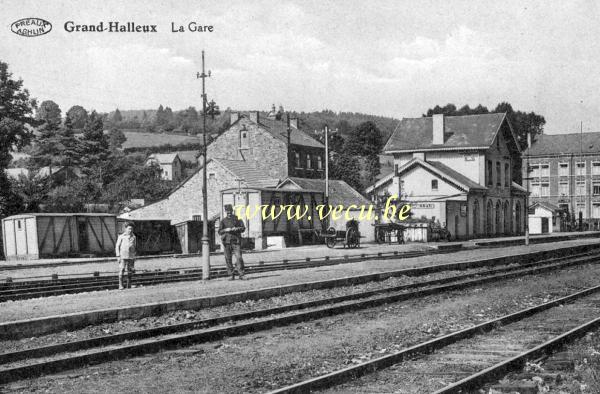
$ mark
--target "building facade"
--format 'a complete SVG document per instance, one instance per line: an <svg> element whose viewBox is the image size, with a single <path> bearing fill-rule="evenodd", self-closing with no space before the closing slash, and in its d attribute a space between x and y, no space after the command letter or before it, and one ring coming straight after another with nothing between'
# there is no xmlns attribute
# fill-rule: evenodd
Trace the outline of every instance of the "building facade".
<svg viewBox="0 0 600 394"><path fill-rule="evenodd" d="M600 133L575 133L576 134L541 135L524 154L523 162L523 178L529 182L530 199L529 206L537 202L545 202L556 206L560 209L562 219L568 229L574 227L577 220L581 217L585 228L594 229L600 229ZM529 162L529 172L525 171Z"/></svg>
<svg viewBox="0 0 600 394"><path fill-rule="evenodd" d="M437 221L449 230L453 238L463 239L487 236L520 234L524 231L525 211L525 190L515 182L514 168L520 163L521 153L511 125L504 113L449 117L442 115L421 118L403 119L384 147L384 153L394 155L394 171L379 180L365 191L374 199L394 195L412 207L413 217Z"/></svg>
<svg viewBox="0 0 600 394"><path fill-rule="evenodd" d="M165 154L153 154L148 157L146 161L146 165L153 163L157 165L161 168L161 178L165 180L174 181L179 181L182 177L182 164L180 159L177 153L169 153Z"/></svg>
<svg viewBox="0 0 600 394"><path fill-rule="evenodd" d="M298 128L298 120L293 118L290 122L289 134L287 123L272 116L262 116L257 110L245 115L231 113L230 127L208 146L207 159L219 158L246 162L248 166L262 170L272 178L284 179L289 176L295 176L307 178L322 178L324 174L324 145Z"/></svg>

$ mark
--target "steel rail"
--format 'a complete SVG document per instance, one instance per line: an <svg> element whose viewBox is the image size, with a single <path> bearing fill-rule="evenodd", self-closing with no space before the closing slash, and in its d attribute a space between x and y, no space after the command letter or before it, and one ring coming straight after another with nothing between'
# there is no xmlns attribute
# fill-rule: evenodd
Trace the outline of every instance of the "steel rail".
<svg viewBox="0 0 600 394"><path fill-rule="evenodd" d="M573 294L511 314L507 315L455 332L410 347L392 354L381 357L291 385L269 392L269 394L289 394L308 393L314 390L329 388L346 382L408 360L414 356L431 353L448 345L484 332L490 331L501 326L521 320L535 314L589 295L600 291L600 285ZM480 375L473 377L473 382L463 382L464 386L456 388L460 391L447 391L450 392L459 392L464 389L472 387L475 382L484 380L497 375L497 371L487 370ZM594 321L586 323L585 327L594 327L599 323L596 318ZM513 361L512 365L521 362L522 358ZM503 367L498 365L499 372Z"/></svg>
<svg viewBox="0 0 600 394"><path fill-rule="evenodd" d="M554 270L570 266L590 263L598 258L594 256L529 268L515 267L508 267L492 270L494 274L482 277L482 272L467 274L471 276L480 276L475 279L459 281L466 275L453 276L454 283L446 284L408 292L398 292L413 287L424 287L450 280L452 278L445 278L432 281L400 286L388 289L382 289L332 298L316 300L261 310L230 315L194 322L154 328L66 343L9 353L0 355L0 360L7 363L33 357L42 357L63 352L80 350L130 339L149 339L145 342L120 346L68 357L0 370L0 384L15 380L101 362L145 353L156 352L162 349L179 346L186 344L207 342L229 336L242 335L247 333L300 322L378 306L389 303L413 299L514 277ZM239 324L234 326L214 328L195 333L189 333L157 339L152 337L171 334L175 332L219 324L229 321L243 320L283 313L374 296L374 298L299 312L284 316L268 318L264 320ZM376 296L387 292L395 292L396 294ZM498 275L497 271L505 271Z"/></svg>

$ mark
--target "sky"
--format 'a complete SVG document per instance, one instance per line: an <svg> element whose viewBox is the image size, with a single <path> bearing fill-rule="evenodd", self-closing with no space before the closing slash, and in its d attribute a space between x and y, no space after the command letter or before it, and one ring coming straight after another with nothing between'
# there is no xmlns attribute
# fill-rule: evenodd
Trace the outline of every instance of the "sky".
<svg viewBox="0 0 600 394"><path fill-rule="evenodd" d="M202 68L201 51L205 51L206 69L212 72L206 82L207 96L222 107L243 110L269 110L272 104L296 111L317 111L325 109L396 117L417 117L436 104L483 105L491 109L504 100L516 109L544 115L546 134L578 132L582 121L584 132L600 131L600 2L594 1L334 1L112 1L42 1L0 0L0 61L7 62L14 77L22 78L34 98L58 102L64 114L73 104L104 112L116 109L156 109L160 104L178 110L193 106L201 108L201 82L195 75ZM63 26L68 21L81 25L113 22L157 25L158 33L68 33ZM50 33L37 37L22 37L11 32L11 23L26 17L38 17L53 23ZM213 32L187 32L189 23L213 26ZM185 27L186 32L172 32L172 25Z"/></svg>

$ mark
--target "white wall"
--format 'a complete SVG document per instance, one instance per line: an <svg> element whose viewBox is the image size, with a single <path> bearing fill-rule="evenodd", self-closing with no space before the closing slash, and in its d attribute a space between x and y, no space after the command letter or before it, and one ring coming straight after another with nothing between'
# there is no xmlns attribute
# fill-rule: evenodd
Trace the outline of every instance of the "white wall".
<svg viewBox="0 0 600 394"><path fill-rule="evenodd" d="M471 153L463 153L451 151L445 152L426 152L426 161L436 161L440 162L477 183L484 184L480 177L480 168L479 168L482 156L478 152L474 151Z"/></svg>

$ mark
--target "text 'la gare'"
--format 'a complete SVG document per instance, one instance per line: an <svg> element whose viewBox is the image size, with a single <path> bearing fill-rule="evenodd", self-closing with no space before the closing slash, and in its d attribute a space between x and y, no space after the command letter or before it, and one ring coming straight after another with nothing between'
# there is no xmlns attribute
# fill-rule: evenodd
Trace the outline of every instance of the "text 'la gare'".
<svg viewBox="0 0 600 394"><path fill-rule="evenodd" d="M187 31L194 32L213 32L214 27L211 25L203 25L199 24L196 22L191 22L187 24ZM176 22L171 22L171 32L175 33L180 32L185 32L186 30L183 25L179 24L174 23Z"/></svg>

